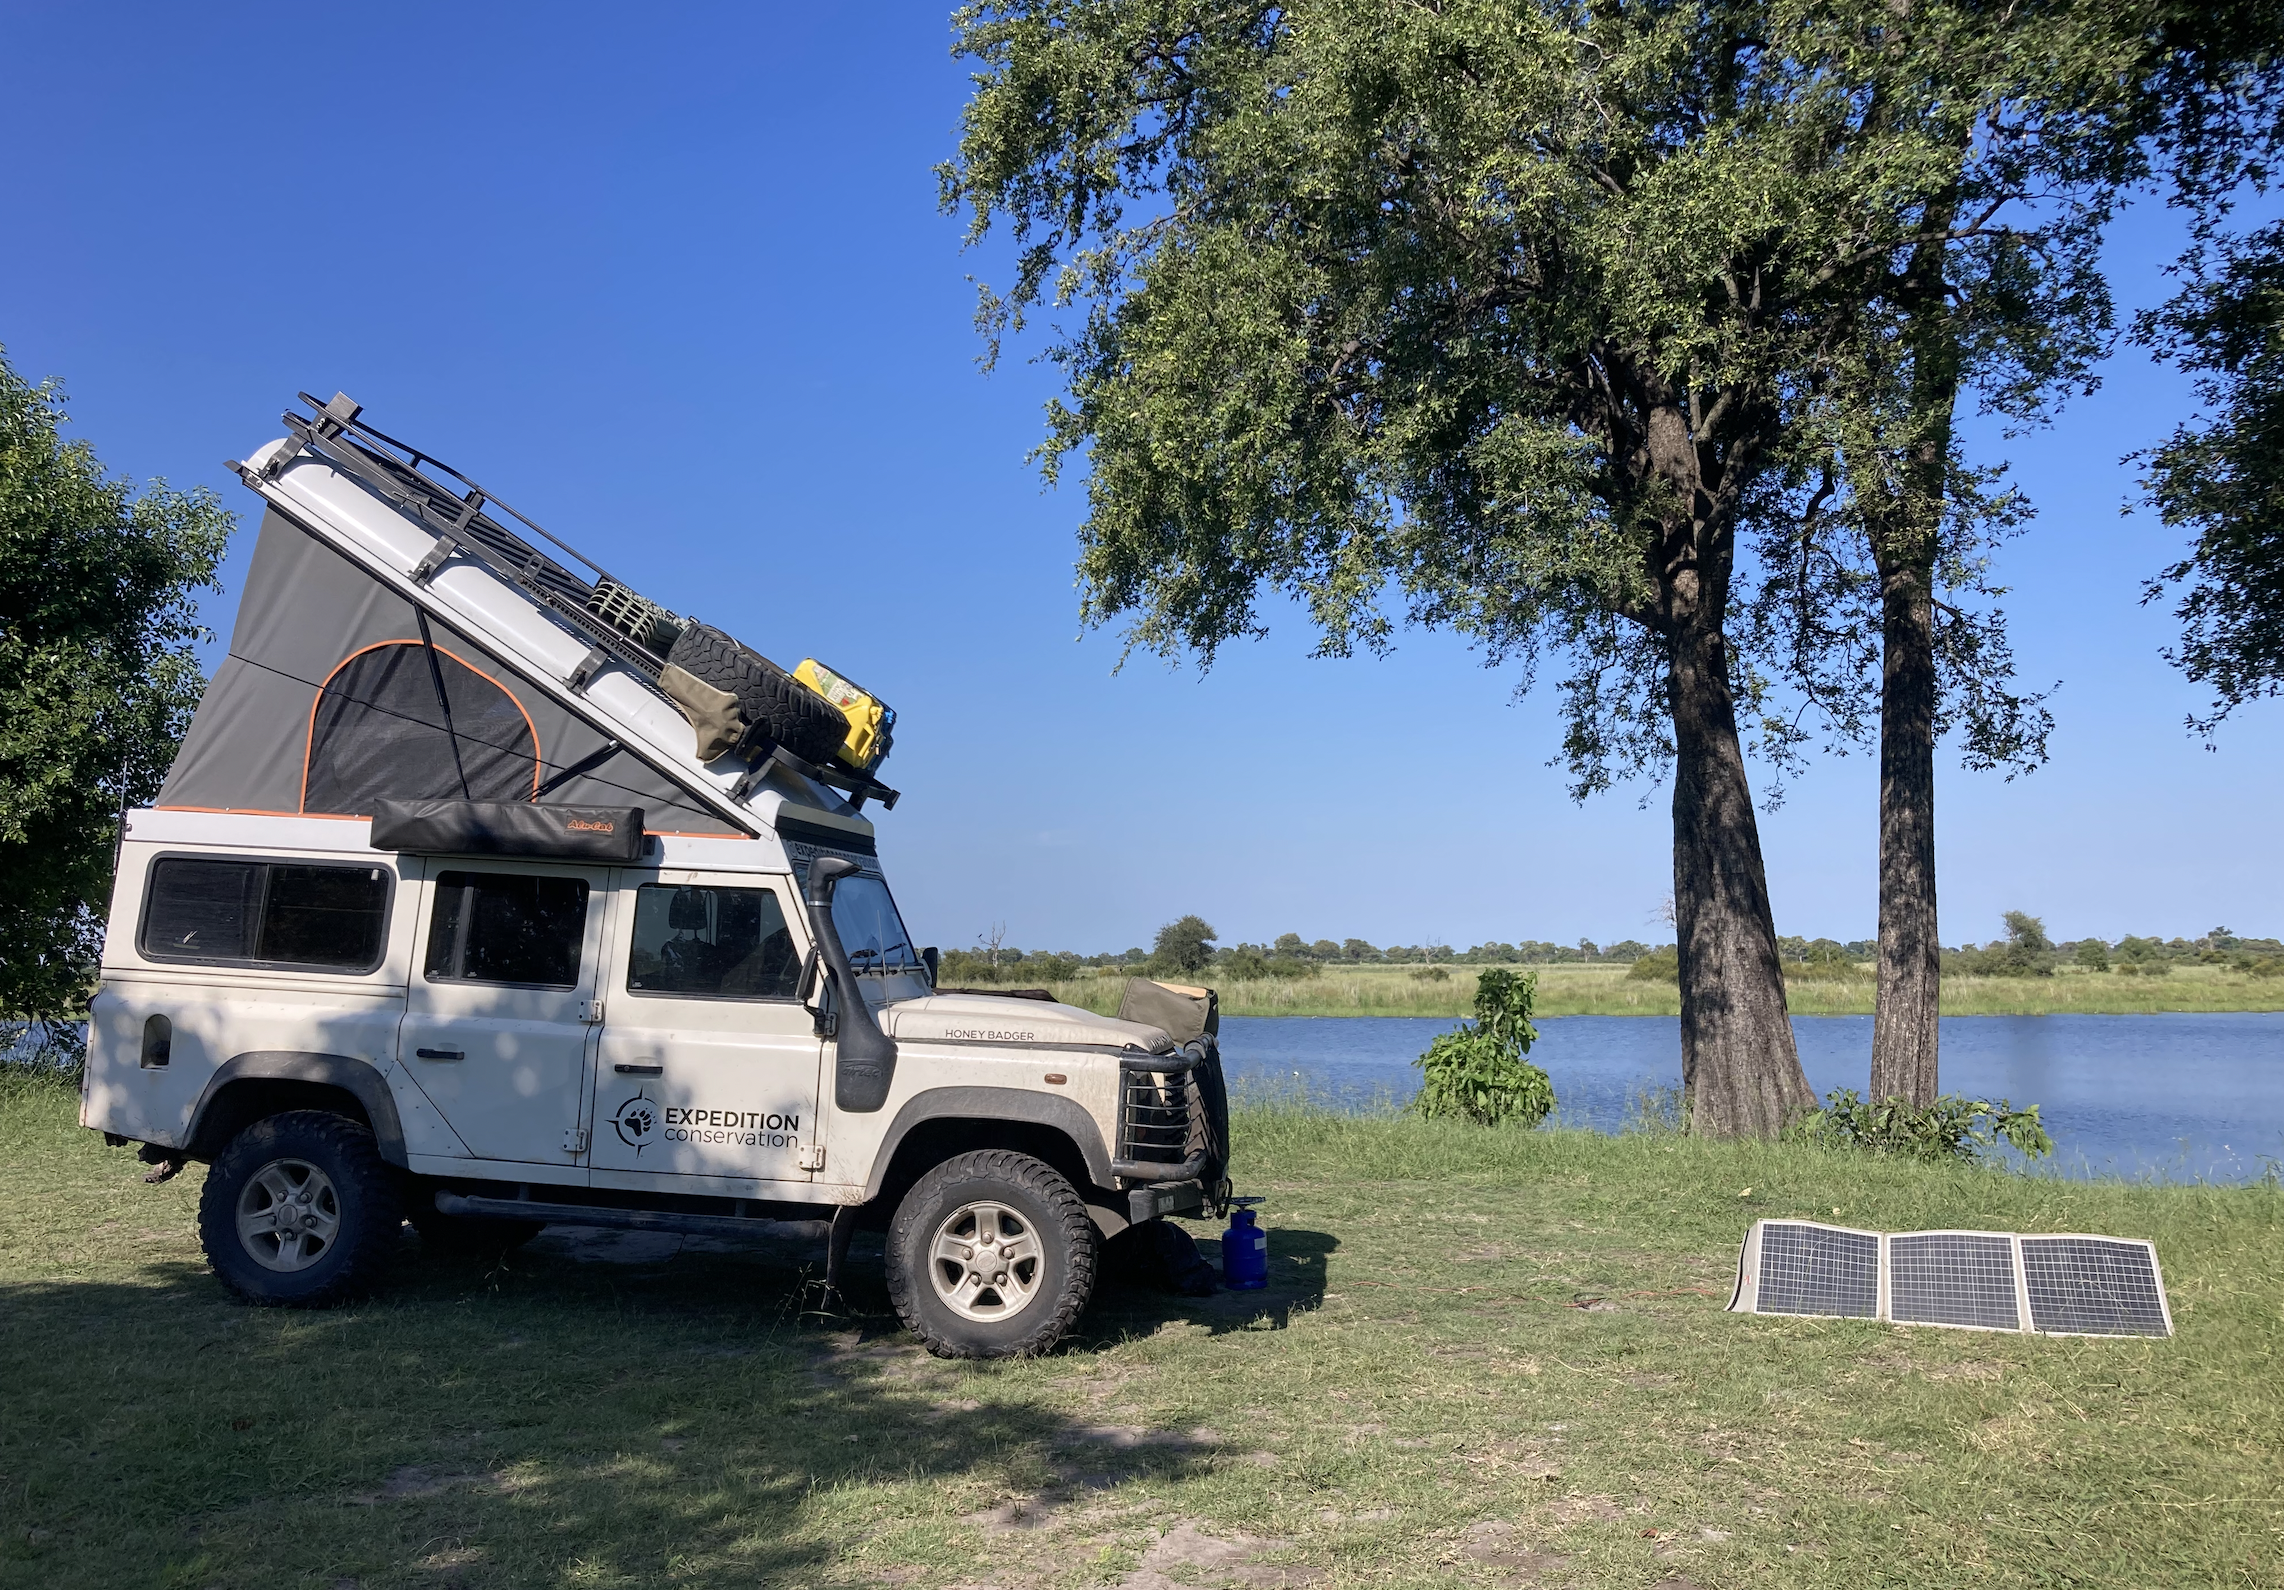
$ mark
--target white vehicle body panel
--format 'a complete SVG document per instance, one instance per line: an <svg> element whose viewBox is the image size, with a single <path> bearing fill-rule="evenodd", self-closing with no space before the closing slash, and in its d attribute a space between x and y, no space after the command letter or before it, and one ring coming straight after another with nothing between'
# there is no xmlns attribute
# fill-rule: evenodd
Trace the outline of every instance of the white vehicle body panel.
<svg viewBox="0 0 2284 1590"><path fill-rule="evenodd" d="M838 1204L860 1203L877 1184L887 1137L907 1105L937 1090L998 1089L1069 1100L1094 1124L1103 1154L1117 1143L1120 1057L1170 1049L1164 1032L1069 1006L1014 998L930 994L914 976L859 979L900 1053L885 1107L858 1114L834 1108L832 1043L817 1038L811 1013L797 1002L648 997L627 987L634 891L645 883L705 883L774 890L802 956L811 944L785 849L774 840L666 836L653 841L657 866L614 868L492 857L426 860L372 851L365 820L140 809L129 814L91 1030L81 1124L159 1146L183 1147L216 1074L240 1057L269 1053L334 1055L372 1068L395 1106L408 1170L448 1178ZM378 866L391 880L384 955L371 973L336 973L170 962L145 956L138 941L151 865L167 855ZM569 990L435 983L422 975L439 873L457 870L584 877L591 893L578 984ZM612 1123L627 1100L643 1091L660 1104L658 1146L637 1153ZM171 1058L158 1070L141 1066L144 1023L157 1014L172 1022ZM462 1050L459 1061L417 1059L421 1048ZM669 1106L690 1136L665 1139ZM564 1147L571 1130L587 1133L584 1150ZM602 1021L581 1021L581 1008L597 1001ZM822 1167L803 1168L801 1153L819 1150ZM656 1078L616 1067L659 1065Z"/></svg>

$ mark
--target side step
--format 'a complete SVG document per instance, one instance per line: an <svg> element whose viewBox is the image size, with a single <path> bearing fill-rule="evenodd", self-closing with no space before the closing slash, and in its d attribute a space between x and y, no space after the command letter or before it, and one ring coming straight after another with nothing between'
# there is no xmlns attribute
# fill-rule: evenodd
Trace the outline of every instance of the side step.
<svg viewBox="0 0 2284 1590"><path fill-rule="evenodd" d="M725 1216L469 1196L441 1190L435 1194L435 1207L442 1213L454 1216L505 1219L541 1223L714 1235L751 1235L760 1227L783 1224L824 1223L832 1219L836 1206L816 1206L819 1212L809 1220L788 1222L772 1216Z"/></svg>

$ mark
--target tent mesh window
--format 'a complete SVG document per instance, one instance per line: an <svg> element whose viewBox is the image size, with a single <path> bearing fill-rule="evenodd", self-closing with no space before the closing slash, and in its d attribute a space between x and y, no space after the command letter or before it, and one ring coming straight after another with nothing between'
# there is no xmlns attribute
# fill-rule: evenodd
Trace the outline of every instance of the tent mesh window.
<svg viewBox="0 0 2284 1590"><path fill-rule="evenodd" d="M1880 1245L1878 1236L1806 1224L1770 1222L1763 1226L1758 1283L1759 1313L1870 1318L1878 1316Z"/></svg>
<svg viewBox="0 0 2284 1590"><path fill-rule="evenodd" d="M1890 1237L1890 1317L1896 1322L2019 1330L2012 1243L2007 1234L1934 1232Z"/></svg>
<svg viewBox="0 0 2284 1590"><path fill-rule="evenodd" d="M440 647L431 649L416 639L374 645L351 655L327 678L312 708L301 810L342 815L370 815L380 799L530 800L539 788L540 750L531 719L508 689Z"/></svg>
<svg viewBox="0 0 2284 1590"><path fill-rule="evenodd" d="M2144 1242L2075 1236L2022 1238L2022 1259L2033 1329L2044 1332L2096 1335L2170 1335L2169 1325L2151 1248Z"/></svg>

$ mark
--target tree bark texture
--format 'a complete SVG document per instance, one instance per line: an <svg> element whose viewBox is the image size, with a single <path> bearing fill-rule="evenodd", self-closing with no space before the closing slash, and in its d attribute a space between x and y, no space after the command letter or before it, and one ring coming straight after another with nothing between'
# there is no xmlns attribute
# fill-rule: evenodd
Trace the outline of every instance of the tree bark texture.
<svg viewBox="0 0 2284 1590"><path fill-rule="evenodd" d="M1938 1091L1940 973L1934 823L1934 766L1937 683L1933 644L1932 566L1913 562L1882 570L1883 662L1881 710L1878 987L1869 1092L1874 1099L1900 1098L1918 1107L1933 1103Z"/></svg>
<svg viewBox="0 0 2284 1590"><path fill-rule="evenodd" d="M1816 1102L1799 1062L1789 1019L1766 879L1729 679L1727 647L1717 621L1687 623L1672 636L1671 692L1676 755L1673 801L1675 908L1681 994L1682 1070L1692 1132L1712 1136L1771 1136Z"/></svg>
<svg viewBox="0 0 2284 1590"><path fill-rule="evenodd" d="M1882 658L1878 982L1869 1093L1873 1099L1900 1098L1917 1107L1932 1104L1938 1093L1940 965L1934 821L1934 762L1939 692L1934 627L1935 562L1950 484L1950 449L1961 356L1944 286L1944 246L1927 242L1916 251L1899 297L1907 309L1911 407L1897 490L1876 498L1867 526L1882 597Z"/></svg>
<svg viewBox="0 0 2284 1590"><path fill-rule="evenodd" d="M1665 645L1674 752L1674 896L1680 993L1683 1084L1693 1132L1710 1136L1772 1136L1815 1101L1800 1066L1789 1020L1757 825L1738 728L1724 627L1733 568L1736 471L1751 442L1717 445L1687 394L1640 370L1634 371L1644 424L1628 459L1684 510L1665 519L1651 570L1657 588L1656 611L1641 617ZM1712 407L1729 411L1737 435L1750 435L1749 399L1734 393Z"/></svg>

